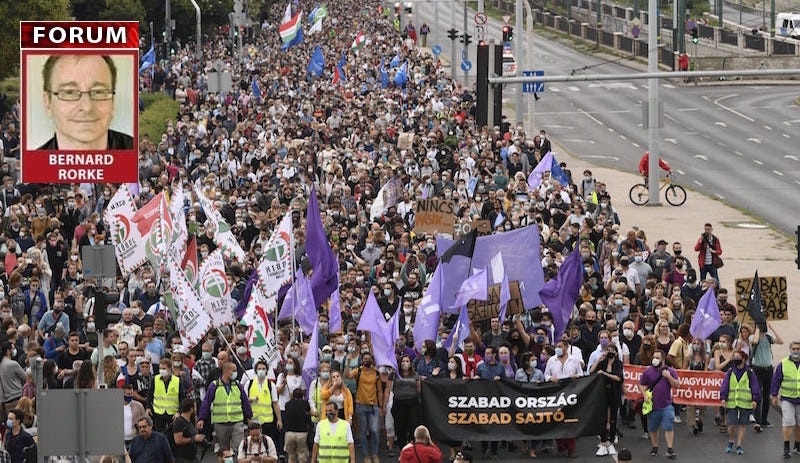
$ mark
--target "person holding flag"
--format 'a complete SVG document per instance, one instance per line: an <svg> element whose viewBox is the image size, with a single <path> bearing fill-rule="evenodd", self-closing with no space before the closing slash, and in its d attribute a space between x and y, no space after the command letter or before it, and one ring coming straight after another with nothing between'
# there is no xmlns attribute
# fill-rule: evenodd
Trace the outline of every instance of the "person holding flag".
<svg viewBox="0 0 800 463"><path fill-rule="evenodd" d="M770 322L765 321L762 323L756 323L755 331L750 342L751 362L751 366L761 390L761 399L758 403L754 413L756 421L754 428L758 433L764 427L772 427L772 425L768 420L768 416L770 408L769 403L769 393L771 386L774 371L773 366L773 359L772 344L782 345L784 342ZM768 328L762 331L762 327Z"/></svg>

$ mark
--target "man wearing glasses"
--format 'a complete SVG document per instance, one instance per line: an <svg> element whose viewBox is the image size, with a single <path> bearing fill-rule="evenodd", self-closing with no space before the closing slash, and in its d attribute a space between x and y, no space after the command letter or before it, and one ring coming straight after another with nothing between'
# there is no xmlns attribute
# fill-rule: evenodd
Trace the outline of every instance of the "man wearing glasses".
<svg viewBox="0 0 800 463"><path fill-rule="evenodd" d="M117 70L110 56L90 55L52 55L47 60L43 68L43 96L46 113L50 116L55 127L55 136L37 149L50 150L88 150L133 149L133 140L131 136L110 129L114 113L114 99L116 84Z"/></svg>

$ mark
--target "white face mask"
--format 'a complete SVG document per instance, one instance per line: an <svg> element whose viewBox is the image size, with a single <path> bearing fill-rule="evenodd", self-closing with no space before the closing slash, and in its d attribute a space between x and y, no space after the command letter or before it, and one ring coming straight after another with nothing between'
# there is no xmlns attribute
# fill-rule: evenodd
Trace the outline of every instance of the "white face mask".
<svg viewBox="0 0 800 463"><path fill-rule="evenodd" d="M652 366L657 368L660 366L661 362L659 358L653 358L651 362L651 364Z"/></svg>

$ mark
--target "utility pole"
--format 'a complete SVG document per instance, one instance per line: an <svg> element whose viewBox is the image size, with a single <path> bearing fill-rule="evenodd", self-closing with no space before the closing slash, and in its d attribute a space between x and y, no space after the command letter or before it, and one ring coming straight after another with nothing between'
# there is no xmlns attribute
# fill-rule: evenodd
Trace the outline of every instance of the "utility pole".
<svg viewBox="0 0 800 463"><path fill-rule="evenodd" d="M659 170L658 161L660 156L659 143L659 79L651 77L648 81L648 148L649 152L648 177L648 206L660 206L659 189ZM648 16L649 14L648 29L648 72L653 73L658 70L658 48L657 33L658 29L657 20L657 0L649 0Z"/></svg>
<svg viewBox="0 0 800 463"><path fill-rule="evenodd" d="M464 45L463 50L463 54L464 59L468 59L468 46L469 42L468 27L468 4L467 0L464 0L463 23L463 28L464 32L463 37L463 41ZM464 70L464 87L468 89L468 72Z"/></svg>
<svg viewBox="0 0 800 463"><path fill-rule="evenodd" d="M165 30L166 52L168 58L169 56L169 51L171 46L172 38L172 30L171 7L171 0L166 0L165 7Z"/></svg>
<svg viewBox="0 0 800 463"><path fill-rule="evenodd" d="M196 11L196 58L201 61L203 54L202 56L201 29L201 10L199 6L195 0L190 0Z"/></svg>
<svg viewBox="0 0 800 463"><path fill-rule="evenodd" d="M525 33L524 27L523 0L516 0L515 5L515 27L517 31L517 40L514 41L513 48L515 52L515 59L518 64L517 73L520 73L519 68L526 65L527 61L525 60L526 52L524 44L528 34ZM521 85L515 87L515 101L516 123L523 123L525 114L524 98Z"/></svg>
<svg viewBox="0 0 800 463"><path fill-rule="evenodd" d="M455 44L459 34L457 29L452 28L447 31L449 37L451 41L451 75L454 79L456 75L456 46Z"/></svg>

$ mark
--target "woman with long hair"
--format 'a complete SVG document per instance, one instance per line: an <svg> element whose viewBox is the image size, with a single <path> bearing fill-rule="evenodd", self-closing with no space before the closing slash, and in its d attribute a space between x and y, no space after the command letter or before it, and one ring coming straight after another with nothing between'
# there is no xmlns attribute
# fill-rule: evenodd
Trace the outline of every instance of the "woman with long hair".
<svg viewBox="0 0 800 463"><path fill-rule="evenodd" d="M34 401L27 397L22 397L18 402L16 408L23 412L22 424L22 428L29 434L34 437L37 436L38 419L34 409Z"/></svg>
<svg viewBox="0 0 800 463"><path fill-rule="evenodd" d="M117 388L117 378L119 377L120 371L119 366L115 358L111 356L107 356L102 359L100 370L98 373L101 379L100 383L105 384L107 388Z"/></svg>
<svg viewBox="0 0 800 463"><path fill-rule="evenodd" d="M60 388L59 382L57 376L58 370L57 366L53 360L47 359L44 364L42 369L43 383L43 387L46 389L56 389Z"/></svg>
<svg viewBox="0 0 800 463"><path fill-rule="evenodd" d="M727 334L723 334L719 338L718 342L712 351L712 358L709 364L709 369L726 372L733 366L733 353L734 351L731 338ZM715 423L720 427L720 433L727 433L726 416L725 410L721 407L718 407L717 414L714 419Z"/></svg>
<svg viewBox="0 0 800 463"><path fill-rule="evenodd" d="M694 338L691 343L689 360L688 365L688 370L699 371L704 371L708 369L709 359L707 355L703 339L698 338ZM687 422L692 424L692 432L695 436L704 429L702 417L705 407L701 407L692 405L687 405Z"/></svg>
<svg viewBox="0 0 800 463"><path fill-rule="evenodd" d="M82 362L78 371L74 384L76 389L92 389L97 388L97 381L94 367L90 361L87 360Z"/></svg>
<svg viewBox="0 0 800 463"><path fill-rule="evenodd" d="M337 370L332 370L331 373L330 381L322 387L322 402L326 403L329 401L337 404L339 418L343 419L352 425L354 405L353 404L353 397L350 391L343 383L341 372Z"/></svg>
<svg viewBox="0 0 800 463"><path fill-rule="evenodd" d="M421 398L421 382L420 377L412 367L412 361L409 355L402 355L399 362L400 369L394 379L393 388L394 395L392 413L395 423L395 432L399 447L402 449L406 443L413 441L414 430L421 422L420 412Z"/></svg>

